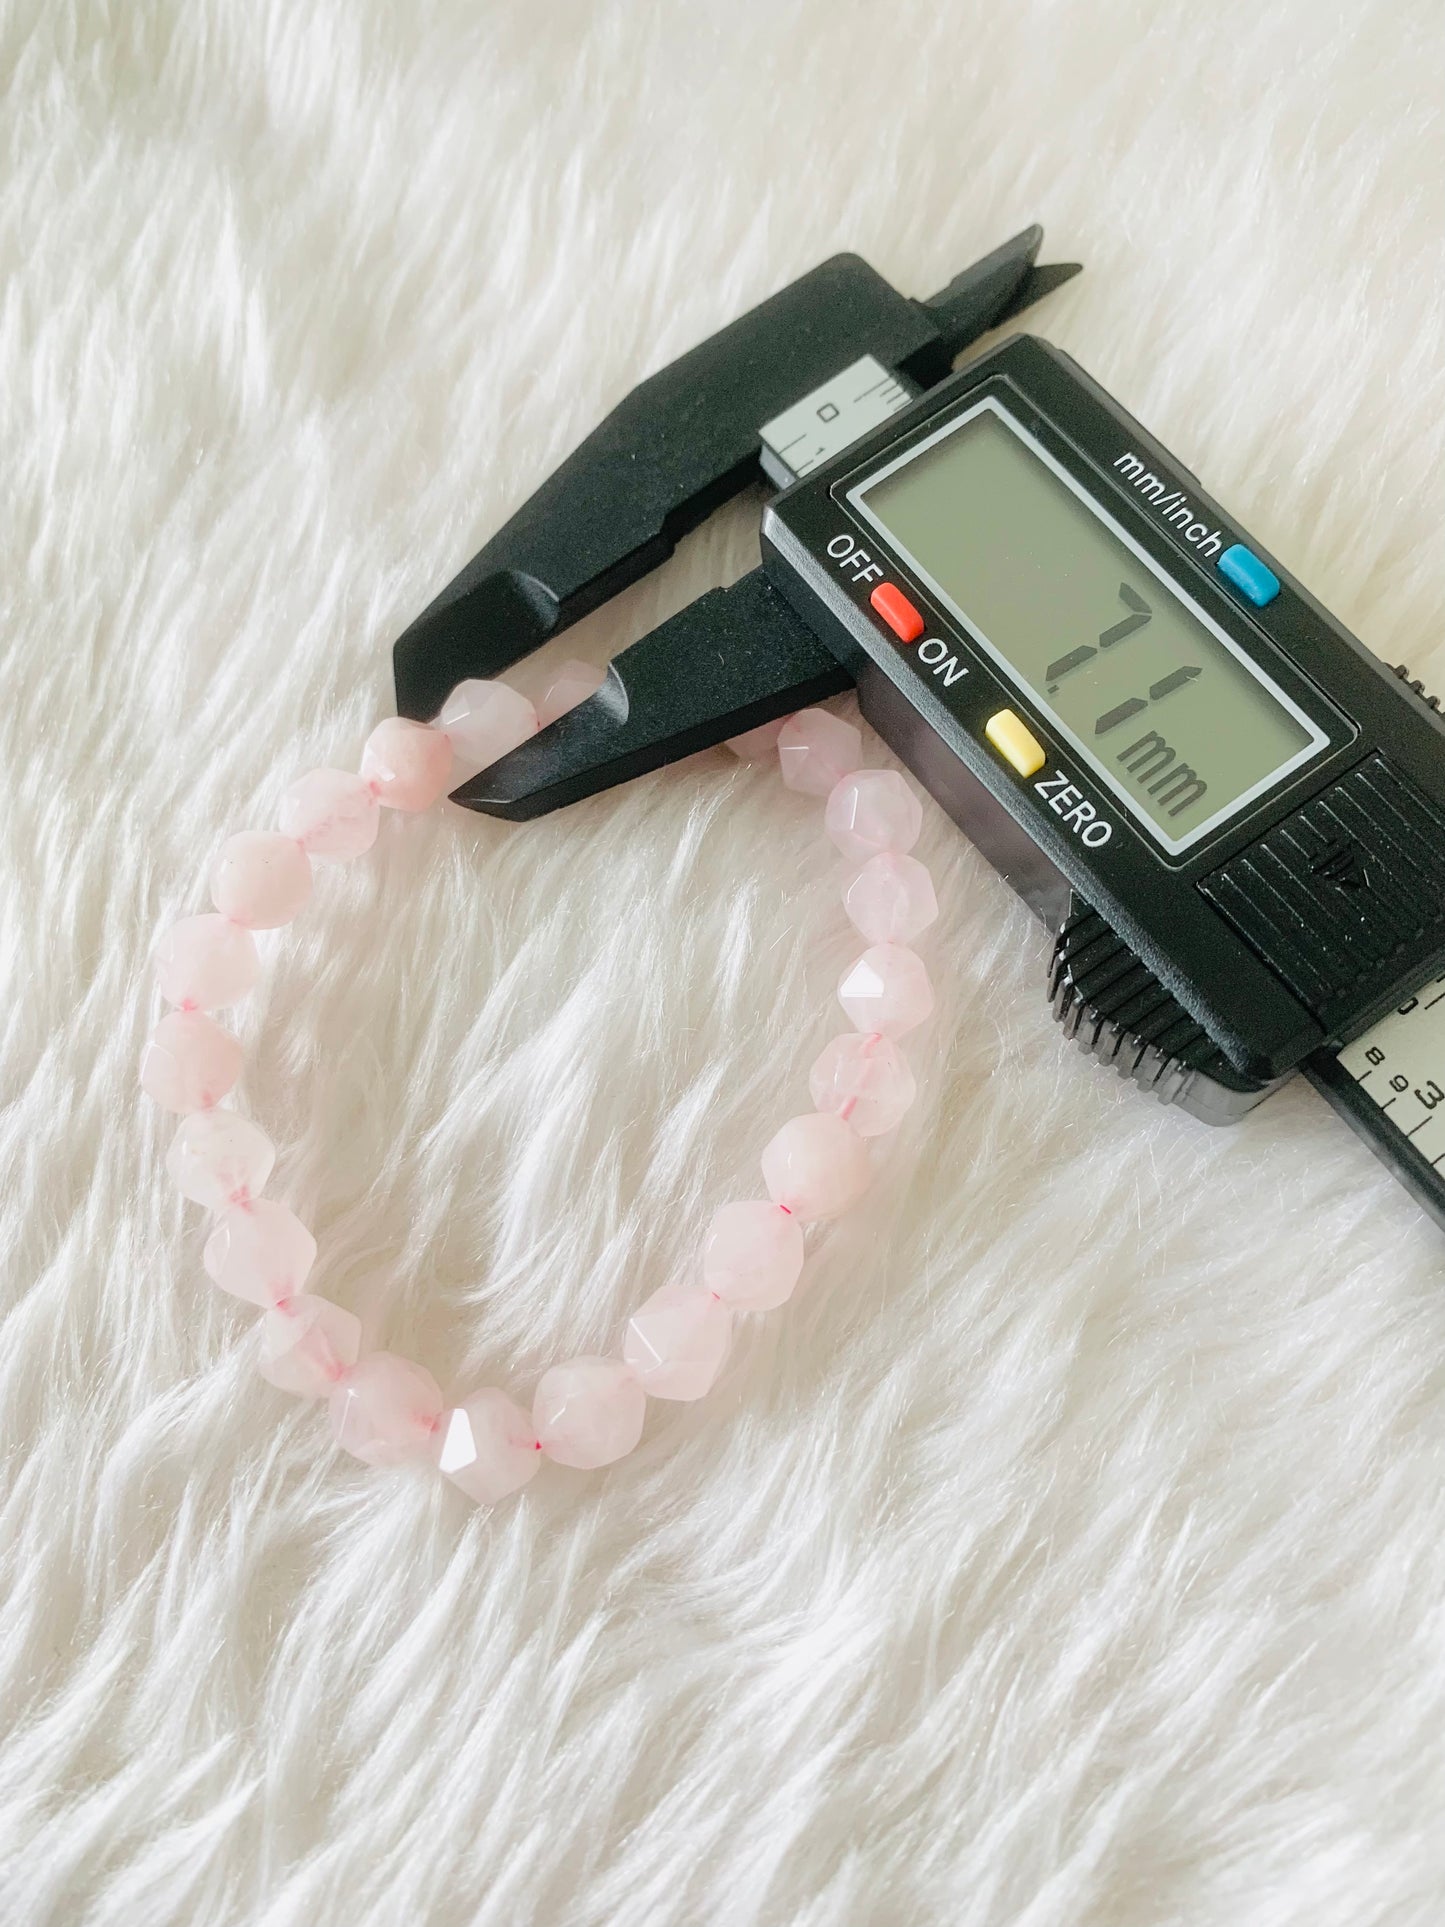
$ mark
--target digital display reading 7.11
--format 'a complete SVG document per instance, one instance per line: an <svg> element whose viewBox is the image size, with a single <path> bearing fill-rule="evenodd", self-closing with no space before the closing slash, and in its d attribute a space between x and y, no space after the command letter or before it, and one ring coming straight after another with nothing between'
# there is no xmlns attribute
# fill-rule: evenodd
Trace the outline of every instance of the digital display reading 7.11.
<svg viewBox="0 0 1445 1927"><path fill-rule="evenodd" d="M1117 532L1114 525L994 403L986 403L851 491L849 499L1054 721L1099 774L1170 849L1178 850L1318 750L1326 738Z"/></svg>

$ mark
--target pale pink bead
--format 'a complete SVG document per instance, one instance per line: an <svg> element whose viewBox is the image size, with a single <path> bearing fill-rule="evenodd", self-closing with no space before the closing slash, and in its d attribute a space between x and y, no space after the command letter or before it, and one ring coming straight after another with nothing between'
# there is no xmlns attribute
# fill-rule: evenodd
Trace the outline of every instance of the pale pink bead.
<svg viewBox="0 0 1445 1927"><path fill-rule="evenodd" d="M829 794L825 812L825 827L831 840L844 856L858 862L884 851L906 854L917 841L922 829L922 808L919 798L896 770L858 770L842 778Z"/></svg>
<svg viewBox="0 0 1445 1927"><path fill-rule="evenodd" d="M160 1020L142 1052L139 1079L142 1089L165 1108L182 1114L202 1110L219 1102L233 1087L241 1070L242 1052L239 1042L206 1015L197 1011L173 1011Z"/></svg>
<svg viewBox="0 0 1445 1927"><path fill-rule="evenodd" d="M538 727L538 713L526 697L508 685L497 681L467 680L455 686L437 719L437 728L448 736L457 762L453 785L484 769L534 735Z"/></svg>
<svg viewBox="0 0 1445 1927"><path fill-rule="evenodd" d="M749 764L769 763L777 753L778 738L788 718L779 718L726 740L726 746L740 760Z"/></svg>
<svg viewBox="0 0 1445 1927"><path fill-rule="evenodd" d="M849 1033L835 1038L816 1059L810 1074L810 1093L818 1111L836 1112L863 1138L878 1136L895 1128L916 1098L916 1080L904 1057L890 1037Z"/></svg>
<svg viewBox="0 0 1445 1927"><path fill-rule="evenodd" d="M260 958L250 931L218 914L204 914L183 919L163 936L156 953L157 981L168 1003L188 1009L210 1010L240 1001L254 986L260 974Z"/></svg>
<svg viewBox="0 0 1445 1927"><path fill-rule="evenodd" d="M784 785L797 792L826 798L839 781L858 767L861 754L861 736L856 727L823 710L807 708L787 720L779 734L777 747Z"/></svg>
<svg viewBox="0 0 1445 1927"><path fill-rule="evenodd" d="M683 1283L669 1283L652 1294L629 1320L624 1338L623 1357L648 1395L665 1400L694 1401L709 1392L724 1364L730 1344L732 1315L728 1306L710 1290Z"/></svg>
<svg viewBox="0 0 1445 1927"><path fill-rule="evenodd" d="M925 1020L934 1008L934 995L924 962L912 951L896 944L882 944L871 947L844 972L838 988L839 1001L855 1026L863 1034L879 1033L894 1038L904 1035Z"/></svg>
<svg viewBox="0 0 1445 1927"><path fill-rule="evenodd" d="M332 1390L329 1407L333 1435L342 1447L366 1464L379 1466L396 1464L431 1452L443 1407L442 1392L431 1374L411 1361L386 1352L372 1352L360 1360Z"/></svg>
<svg viewBox="0 0 1445 1927"><path fill-rule="evenodd" d="M493 1505L526 1484L538 1471L543 1454L530 1416L500 1390L486 1389L444 1415L438 1435L437 1462L440 1470L474 1501Z"/></svg>
<svg viewBox="0 0 1445 1927"><path fill-rule="evenodd" d="M554 672L536 708L536 721L539 728L545 727L595 694L607 678L607 670L570 658Z"/></svg>
<svg viewBox="0 0 1445 1927"><path fill-rule="evenodd" d="M338 861L355 858L371 848L379 834L380 802L362 775L325 767L311 770L292 783L281 799L278 820L282 833L299 842L312 859Z"/></svg>
<svg viewBox="0 0 1445 1927"><path fill-rule="evenodd" d="M871 1167L864 1141L837 1114L813 1113L793 1118L780 1129L765 1148L760 1163L770 1196L804 1222L834 1217L847 1210L865 1192L871 1177Z"/></svg>
<svg viewBox="0 0 1445 1927"><path fill-rule="evenodd" d="M804 1235L799 1218L766 1199L731 1202L718 1210L711 1221L703 1249L702 1270L705 1287L733 1308L746 1310L770 1310L784 1303L792 1294L804 1263Z"/></svg>
<svg viewBox="0 0 1445 1927"><path fill-rule="evenodd" d="M870 943L910 943L935 921L939 911L931 876L926 866L911 856L886 852L870 858L844 886L843 901L849 918Z"/></svg>
<svg viewBox="0 0 1445 1927"><path fill-rule="evenodd" d="M223 846L211 870L211 899L222 916L251 929L271 929L289 923L307 903L313 886L310 860L294 839L275 832L243 832L231 837Z"/></svg>
<svg viewBox="0 0 1445 1927"><path fill-rule="evenodd" d="M313 1236L289 1208L277 1201L261 1198L228 1207L221 1213L203 1251L203 1266L217 1286L243 1300L268 1307L299 1295L315 1261L317 1247Z"/></svg>
<svg viewBox="0 0 1445 1927"><path fill-rule="evenodd" d="M359 773L381 805L406 812L422 812L436 802L447 790L451 774L452 747L444 732L402 717L390 717L378 725L365 742Z"/></svg>
<svg viewBox="0 0 1445 1927"><path fill-rule="evenodd" d="M304 1398L328 1398L360 1355L361 1323L352 1313L319 1296L303 1294L267 1312L262 1319L258 1365L260 1375L282 1390Z"/></svg>
<svg viewBox="0 0 1445 1927"><path fill-rule="evenodd" d="M613 1462L629 1453L640 1439L645 1413L645 1392L634 1373L622 1360L584 1355L551 1368L539 1382L534 1399L533 1422L544 1452L559 1463L581 1469L593 1469Z"/></svg>
<svg viewBox="0 0 1445 1927"><path fill-rule="evenodd" d="M253 1123L230 1110L215 1108L194 1113L183 1120L167 1154L167 1167L181 1194L213 1211L260 1196L275 1164L275 1149L269 1138Z"/></svg>

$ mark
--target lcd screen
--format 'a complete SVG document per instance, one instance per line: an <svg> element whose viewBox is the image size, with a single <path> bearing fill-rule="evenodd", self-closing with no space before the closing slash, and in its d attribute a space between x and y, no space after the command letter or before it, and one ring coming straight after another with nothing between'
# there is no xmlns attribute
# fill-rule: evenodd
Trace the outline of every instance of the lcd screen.
<svg viewBox="0 0 1445 1927"><path fill-rule="evenodd" d="M1328 739L1162 572L999 405L989 400L851 490L849 500L1059 727L1099 775L1170 850L1181 850L1318 751Z"/></svg>

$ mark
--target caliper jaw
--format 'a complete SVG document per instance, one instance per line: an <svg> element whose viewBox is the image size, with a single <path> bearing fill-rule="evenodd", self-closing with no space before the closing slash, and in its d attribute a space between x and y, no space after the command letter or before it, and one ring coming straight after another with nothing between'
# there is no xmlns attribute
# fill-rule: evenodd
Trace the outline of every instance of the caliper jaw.
<svg viewBox="0 0 1445 1927"><path fill-rule="evenodd" d="M398 639L393 653L398 712L421 721L433 718L458 681L496 676L660 564L679 540L725 501L761 479L760 429L865 355L899 378L901 402L947 376L955 356L984 330L1019 312L1078 269L1034 266L1043 231L1033 226L970 268L925 302L904 297L857 255L842 254L820 265L633 389ZM617 716L623 663L583 731L545 732L530 745L533 795L549 793L538 760L550 742L572 763L584 734L601 758L590 790L576 766L550 789L560 802L591 792L662 761L733 734L737 715L777 716L808 701L815 665L809 663L795 690L749 684L757 658L740 659L736 684L711 679L720 704L711 735L700 715L681 730L665 705L652 740L634 699L627 703L632 735L619 753L602 723ZM681 651L710 648L706 622L676 623L655 632L661 647L675 650L678 681L693 676L695 659ZM511 814L506 777L488 785L468 784L457 798L471 807Z"/></svg>
<svg viewBox="0 0 1445 1927"><path fill-rule="evenodd" d="M759 567L728 588L709 591L614 659L598 692L457 790L454 800L470 808L511 820L527 821L848 689L852 678L789 607Z"/></svg>

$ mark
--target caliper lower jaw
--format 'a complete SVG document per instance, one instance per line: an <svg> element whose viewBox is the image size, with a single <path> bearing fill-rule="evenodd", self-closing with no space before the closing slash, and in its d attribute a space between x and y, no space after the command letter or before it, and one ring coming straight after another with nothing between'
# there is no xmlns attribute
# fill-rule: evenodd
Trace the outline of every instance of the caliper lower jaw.
<svg viewBox="0 0 1445 1927"><path fill-rule="evenodd" d="M1231 1064L1206 1030L1184 1008L1100 915L1075 892L1056 938L1049 974L1050 1005L1064 1032L1080 1049L1165 1104L1175 1104L1205 1123L1226 1124L1237 1121L1285 1080L1262 1081L1245 1076Z"/></svg>

